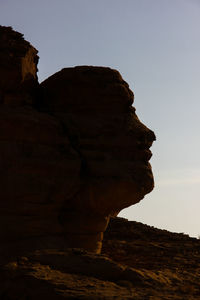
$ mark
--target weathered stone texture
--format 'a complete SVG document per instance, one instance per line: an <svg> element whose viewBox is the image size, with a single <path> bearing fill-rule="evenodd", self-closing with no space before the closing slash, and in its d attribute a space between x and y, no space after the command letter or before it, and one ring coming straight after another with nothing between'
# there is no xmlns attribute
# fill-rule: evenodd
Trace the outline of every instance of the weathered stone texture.
<svg viewBox="0 0 200 300"><path fill-rule="evenodd" d="M120 218L113 218L111 221L105 235L104 245L102 250L103 254L99 255L87 252L81 249L67 249L64 251L58 247L54 249L46 249L30 252L25 256L19 255L17 258L9 257L9 263L0 264L0 299L6 300L37 299L56 299L115 300L128 300L163 299L168 300L175 299L180 300L184 299L197 300L200 296L200 287L199 283L200 269L200 240L181 234L171 233L165 230L161 230L136 222Z"/></svg>
<svg viewBox="0 0 200 300"><path fill-rule="evenodd" d="M63 201L76 191L78 185L80 166L80 160L77 154L72 148L59 123L56 119L46 114L39 113L30 108L12 109L5 107L1 107L0 112L0 153L1 175L1 216L0 220L1 228L6 228L6 230L0 230L0 240L4 236L6 240L17 239L34 235L41 235L53 234L58 231L58 225L57 216Z"/></svg>
<svg viewBox="0 0 200 300"><path fill-rule="evenodd" d="M38 51L28 42L23 39L23 34L13 31L11 27L0 26L0 103L12 105L16 106L22 104L32 103L33 99L33 92L38 84L37 77L37 67L38 57L37 55Z"/></svg>
<svg viewBox="0 0 200 300"><path fill-rule="evenodd" d="M118 71L109 68L85 66L71 68L66 68L53 75L41 84L41 101L39 107L43 112L50 113L60 120L67 132L74 147L80 154L82 161L82 169L81 178L83 185L76 197L66 201L65 208L62 212L62 219L66 231L72 239L71 219L75 223L78 218L80 226L73 225L75 236L79 233L83 234L84 226L86 222L90 224L85 232L94 232L99 220L103 226L101 232L105 230L106 222L103 223L103 218L108 219L110 215L117 215L120 210L141 200L145 194L151 191L153 187L153 179L150 165L147 163L151 156L149 148L155 138L154 133L142 124L135 114L135 110L132 106L133 102L133 94L128 85L122 78ZM79 236L79 240L83 237Z"/></svg>

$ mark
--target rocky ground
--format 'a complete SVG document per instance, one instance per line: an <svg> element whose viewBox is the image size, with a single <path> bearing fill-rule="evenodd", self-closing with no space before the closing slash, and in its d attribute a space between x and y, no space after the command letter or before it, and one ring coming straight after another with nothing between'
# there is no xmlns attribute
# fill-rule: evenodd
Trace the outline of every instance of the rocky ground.
<svg viewBox="0 0 200 300"><path fill-rule="evenodd" d="M80 249L70 249L63 251L61 249L41 250L35 251L27 257L20 257L0 266L0 299L7 300L59 299L135 299L139 300L174 299L200 299L200 241L182 234L171 233L167 231L154 228L137 222L131 221L121 218L116 218L111 220L109 227L105 235L103 250L101 255L90 253Z"/></svg>
<svg viewBox="0 0 200 300"><path fill-rule="evenodd" d="M154 228L140 223L118 218L112 220L105 236L104 248L103 251L108 257L112 257L114 261L132 268L141 275L140 282L133 282L135 294L139 295L139 299L200 299L200 241L183 234L172 233L167 231Z"/></svg>

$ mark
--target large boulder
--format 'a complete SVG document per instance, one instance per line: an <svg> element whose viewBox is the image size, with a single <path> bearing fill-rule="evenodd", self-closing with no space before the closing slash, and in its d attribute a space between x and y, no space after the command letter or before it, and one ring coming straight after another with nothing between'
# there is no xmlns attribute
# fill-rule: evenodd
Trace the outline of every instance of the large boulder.
<svg viewBox="0 0 200 300"><path fill-rule="evenodd" d="M80 66L73 68L66 68L53 75L41 83L41 100L39 106L42 111L52 115L61 122L67 133L74 148L80 155L82 161L81 176L81 187L78 193L70 199L66 199L60 217L61 223L63 224L67 239L71 241L71 246L86 246L83 241L87 243L96 241L96 250L101 248L102 233L105 229L110 216L116 216L122 209L138 202L153 189L153 178L151 168L148 162L151 156L150 147L155 138L155 134L140 122L133 107L133 93L118 71L103 67Z"/></svg>
<svg viewBox="0 0 200 300"><path fill-rule="evenodd" d="M39 86L37 79L37 50L24 40L22 35L6 27L0 26L1 53L0 76L0 93L1 97L0 116L0 159L1 169L0 178L1 182L0 199L0 238L2 245L0 249L0 257L8 257L12 254L25 252L43 248L56 248L77 247L100 253L102 244L103 234L109 221L110 216L116 216L120 210L138 202L153 189L153 177L149 160L151 156L150 147L155 137L154 133L141 123L137 117L133 105L133 94L128 85L122 78L118 71L103 67L84 66L64 69L48 78Z"/></svg>

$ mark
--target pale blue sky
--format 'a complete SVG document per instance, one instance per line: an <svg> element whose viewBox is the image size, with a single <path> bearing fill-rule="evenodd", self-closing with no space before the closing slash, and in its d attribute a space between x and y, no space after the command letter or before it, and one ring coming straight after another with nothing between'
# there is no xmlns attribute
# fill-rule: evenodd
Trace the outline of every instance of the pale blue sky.
<svg viewBox="0 0 200 300"><path fill-rule="evenodd" d="M27 39L39 50L40 59L38 76L40 81L64 67L84 64L108 66L118 69L135 94L135 104L139 118L157 134L157 140L152 148L154 156L151 161L155 177L156 186L153 192L145 197L143 201L123 211L120 215L132 220L137 220L147 224L173 231L189 233L192 237L200 234L200 140L199 136L200 126L199 116L200 110L200 0L56 0L0 0L0 21L2 25L8 25L23 33Z"/></svg>

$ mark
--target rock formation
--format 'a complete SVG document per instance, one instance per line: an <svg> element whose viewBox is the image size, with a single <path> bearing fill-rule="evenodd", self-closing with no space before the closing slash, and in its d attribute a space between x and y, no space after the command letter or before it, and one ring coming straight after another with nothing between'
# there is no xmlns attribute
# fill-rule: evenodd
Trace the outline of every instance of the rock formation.
<svg viewBox="0 0 200 300"><path fill-rule="evenodd" d="M88 247L90 241L94 246L98 252L101 247L102 232L104 232L110 216L116 216L121 209L136 203L142 199L144 195L153 189L153 179L150 166L148 162L152 153L148 150L155 138L154 134L139 121L132 106L133 100L133 94L126 83L117 71L108 68L83 66L73 68L66 68L53 75L41 84L41 98L40 105L42 112L50 114L60 121L68 136L74 149L79 155L81 160L80 179L80 187L76 194L65 200L61 212L60 219L65 231L67 239L71 239L72 246ZM77 245L77 237L81 243Z"/></svg>
<svg viewBox="0 0 200 300"><path fill-rule="evenodd" d="M39 299L62 300L66 299L97 300L155 300L159 299L170 300L172 299L181 300L185 299L194 300L200 299L200 287L199 283L200 273L200 240L188 237L187 235L172 233L165 230L161 230L136 222L120 218L115 218L111 220L105 234L105 239L101 255L90 253L80 249L46 249L36 251L25 256L18 256L16 259L10 258L9 263L0 266L0 299L4 300Z"/></svg>
<svg viewBox="0 0 200 300"><path fill-rule="evenodd" d="M103 67L84 66L72 68L66 68L51 76L39 85L37 79L37 50L24 40L21 34L15 32L10 28L0 26L1 62L1 71L0 144L1 175L0 208L0 239L3 244L1 251L1 257L8 256L14 247L16 253L26 253L31 250L37 249L61 247L77 247L100 253L102 244L103 234L111 216L116 216L121 209L136 203L153 189L153 178L150 164L148 162L151 156L150 147L155 139L154 133L142 124L137 117L133 106L133 94L128 85L122 78L118 71Z"/></svg>
<svg viewBox="0 0 200 300"><path fill-rule="evenodd" d="M104 300L185 299L195 300L200 298L199 278L200 274L200 241L181 234L174 234L120 218L113 218L120 210L141 200L153 187L153 176L148 162L151 156L149 148L155 138L154 134L139 121L132 106L133 94L118 72L109 68L84 66L64 69L47 79L40 86L37 79L37 50L24 40L21 34L14 31L9 27L0 26L0 178L1 185L0 194L0 300L43 299L53 300L60 299ZM97 254L101 251L102 237L111 216L111 221L108 226L101 254Z"/></svg>

